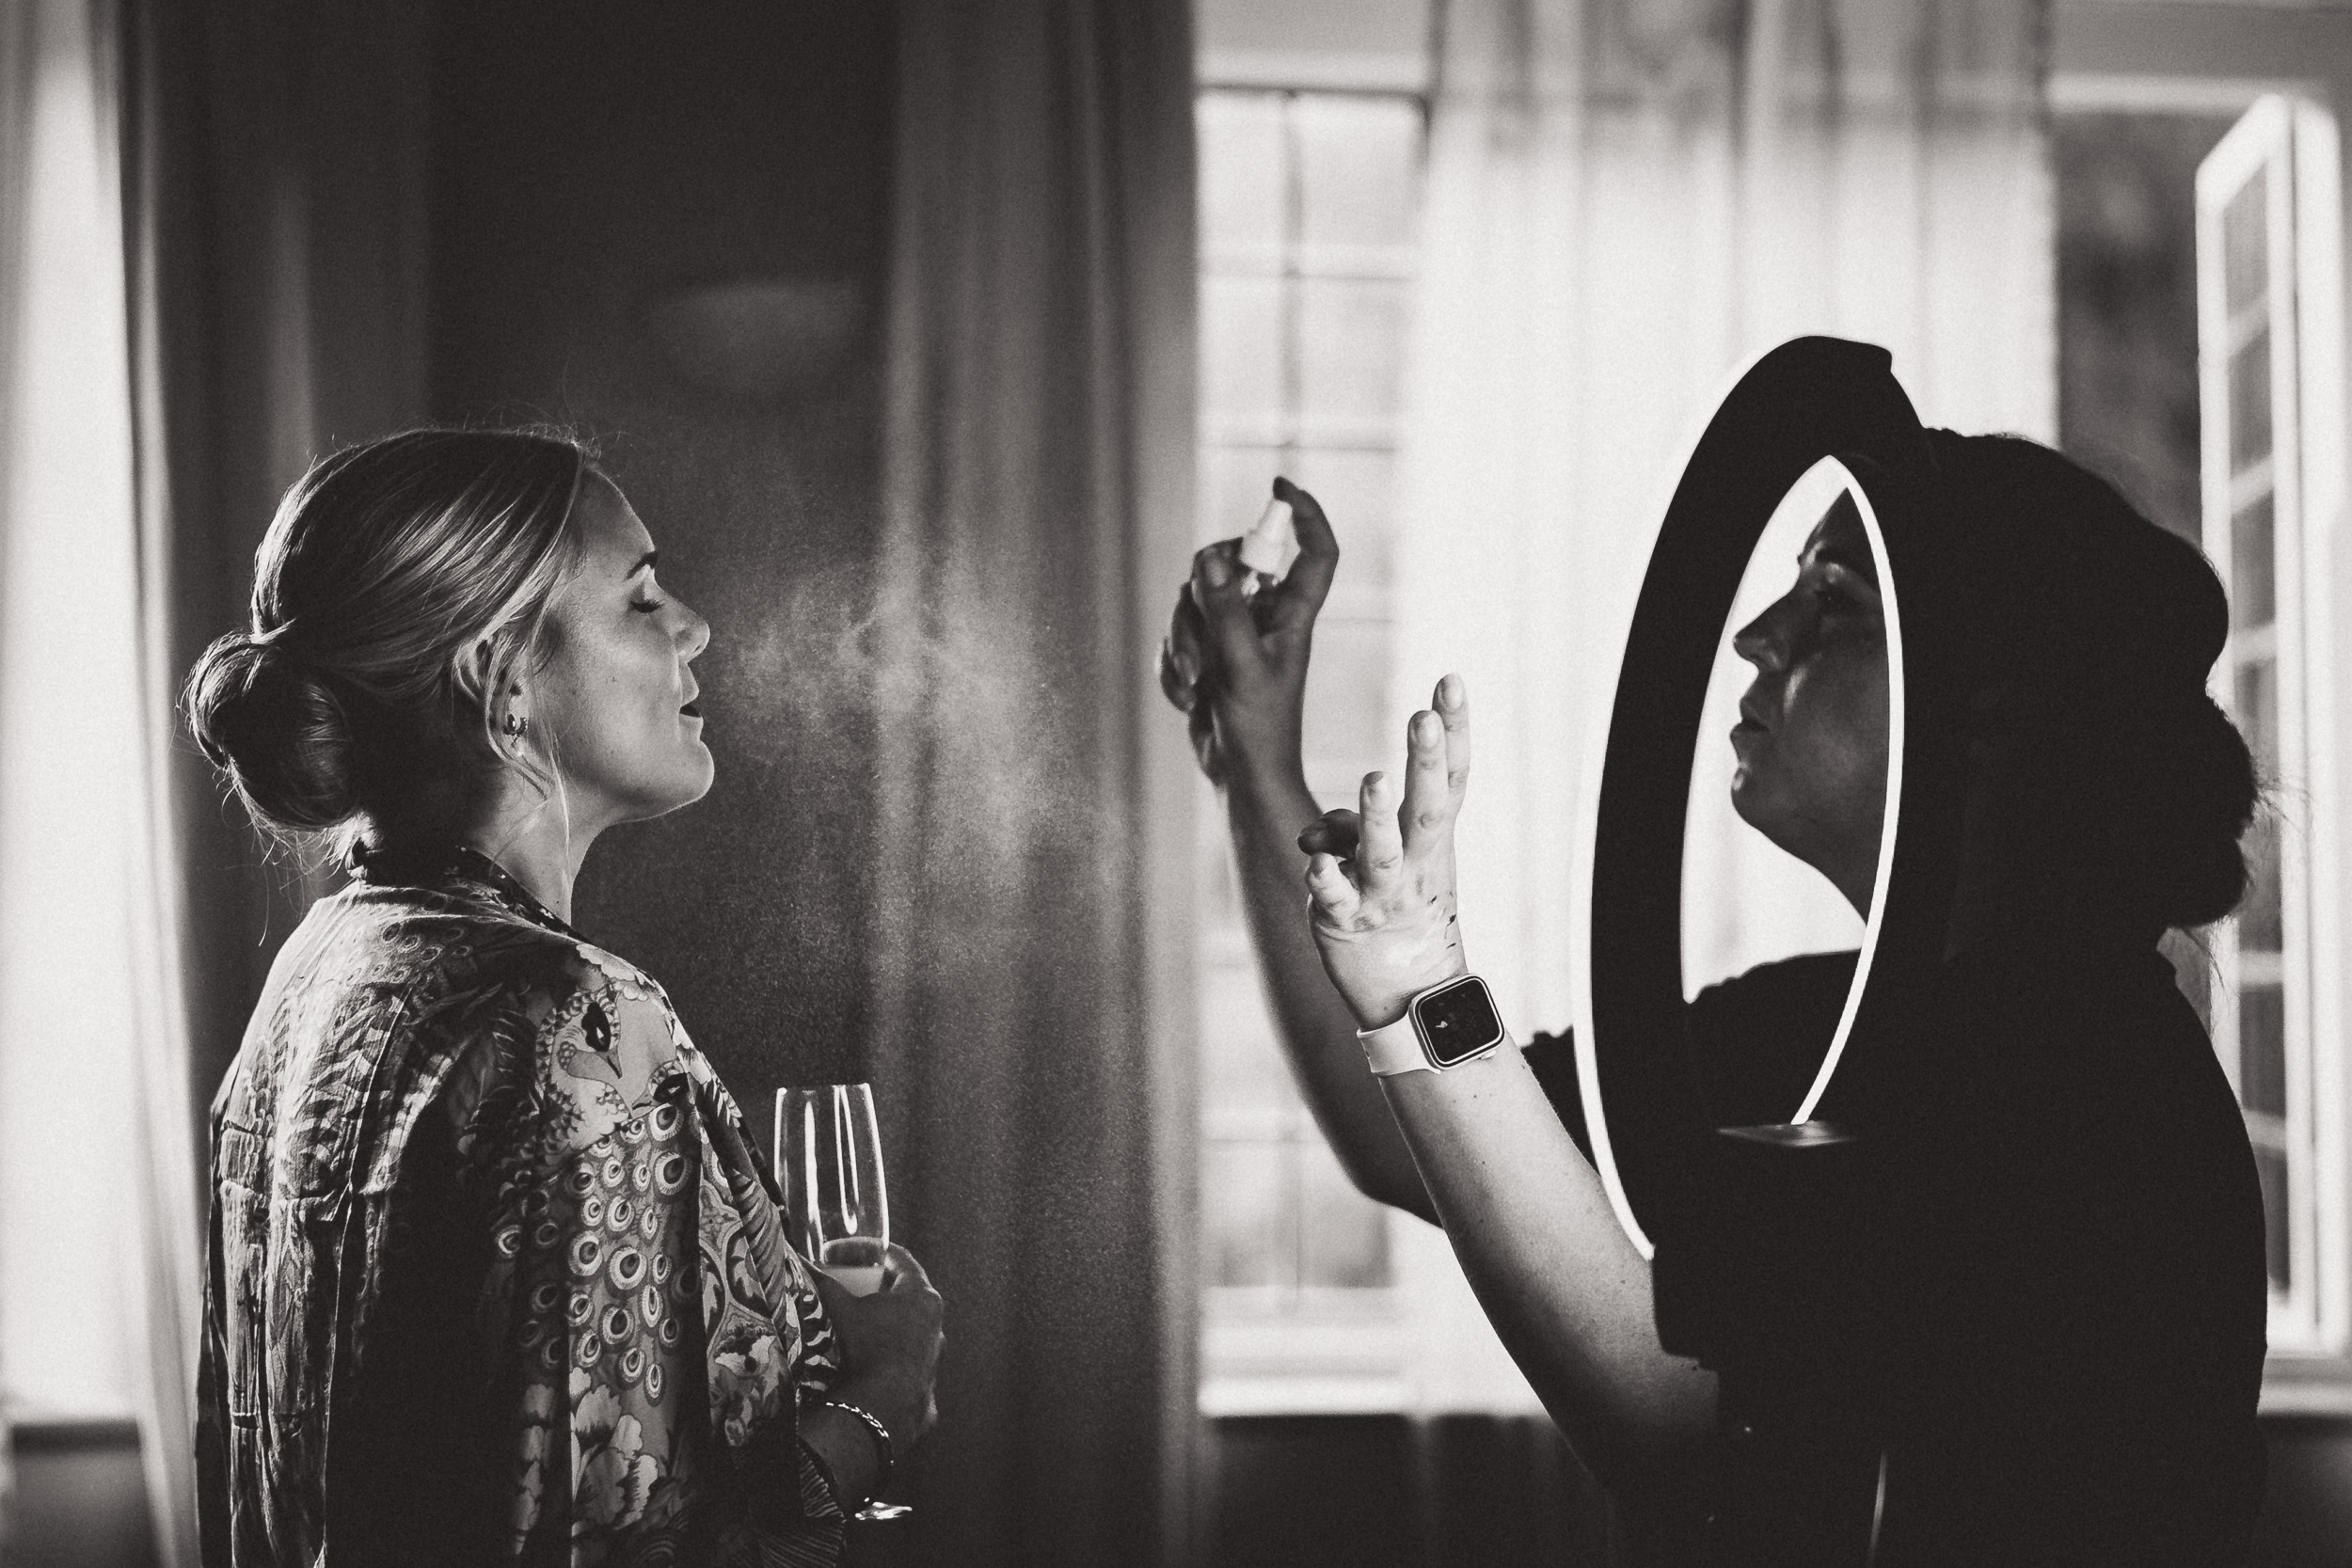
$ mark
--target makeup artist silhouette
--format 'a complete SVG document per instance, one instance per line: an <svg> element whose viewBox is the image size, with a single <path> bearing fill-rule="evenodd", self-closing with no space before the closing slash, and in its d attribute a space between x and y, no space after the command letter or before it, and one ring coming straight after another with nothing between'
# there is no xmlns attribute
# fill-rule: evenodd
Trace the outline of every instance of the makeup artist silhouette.
<svg viewBox="0 0 2352 1568"><path fill-rule="evenodd" d="M1162 678L1226 807L1254 943L1294 1074L1343 1164L1366 1195L1440 1224L1496 1331L1576 1449L1615 1496L1643 1560L1725 1563L2224 1563L2242 1560L2261 1497L2265 1458L2255 1418L2265 1345L2263 1200L2236 1101L2157 941L2227 914L2248 884L2239 841L2257 801L2248 747L2204 690L2229 626L2223 591L2202 557L2064 456L2022 439L1917 429L1906 446L1929 569L1899 582L1907 666L1944 681L1944 702L1914 702L1912 767L1947 843L1933 939L1908 972L1881 946L1891 1001L1854 1039L1820 1113L1856 1138L1775 1190L1713 1129L1786 1120L1802 1100L1847 993L1855 954L1815 955L1766 965L1702 991L1655 1046L1651 1094L1672 1103L1645 1151L1656 1262L1635 1250L1595 1175L1569 1041L1550 1036L1441 1067L1449 1029L1473 1047L1486 1026L1454 911L1452 832L1470 778L1470 705L1456 675L1410 721L1403 776L1367 775L1355 811L1323 812L1303 783L1300 720L1312 626L1340 560L1331 528L1312 498L1290 485L1303 554L1266 603L1244 602L1230 541L1200 551L1169 628ZM1791 589L1735 639L1756 673L1741 703L1731 798L1741 818L1868 911L1886 808L1889 714L1886 622L1872 552L1850 499L1813 529ZM1884 397L1913 420L1878 351L1810 339L1774 352L1787 363L1869 355ZM1407 1004L1430 995L1416 1037Z"/></svg>

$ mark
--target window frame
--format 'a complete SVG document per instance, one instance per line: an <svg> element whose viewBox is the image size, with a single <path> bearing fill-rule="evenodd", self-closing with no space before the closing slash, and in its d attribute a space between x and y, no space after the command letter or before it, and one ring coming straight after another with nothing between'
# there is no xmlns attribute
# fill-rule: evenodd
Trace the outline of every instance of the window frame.
<svg viewBox="0 0 2352 1568"><path fill-rule="evenodd" d="M2352 1172L2345 1168L2344 1130L2352 1118L2343 1021L2352 1008L2352 981L2340 954L2347 848L2336 781L2345 777L2352 721L2344 705L2352 692L2328 677L2351 657L2352 616L2335 612L2351 586L2333 547L2345 494L2345 287L2340 263L2347 240L2342 202L2323 228L2329 252L2312 273L2335 275L2325 287L2307 274L2311 310L2301 325L2296 394L2304 413L2304 538L2296 561L2305 579L2296 595L2309 706L2314 714L2301 800L2286 800L2282 852L2300 841L2309 871L2302 893L2311 912L2308 1027L2314 1041L2308 1105L2318 1157L2310 1204L2315 1219L2336 1214L2332 1242L2314 1247L2314 1291L2303 1323L2275 1307L2261 1407L2265 1415L2352 1415L2351 1260L2343 1243L2344 1219L2352 1219ZM2328 118L2328 161L2342 166L2341 132L2352 104L2352 11L2332 8L2135 0L2059 0L2053 12L2052 108L2242 115L2269 94L2302 102ZM2211 539L2214 499L2209 470L2204 509ZM2226 680L2233 666L2226 657L2217 674ZM2226 581L2227 554L2214 552ZM2209 269L2201 255L2201 292Z"/></svg>
<svg viewBox="0 0 2352 1568"><path fill-rule="evenodd" d="M1218 1287L1202 1280L1199 1409L1204 1418L1321 1415L1426 1414L1445 1410L1534 1413L1541 1408L1472 1298L1442 1233L1408 1214L1389 1210L1384 1215L1391 1283L1358 1287ZM1429 107L1424 57L1288 52L1208 54L1196 82L1196 102L1216 93L1280 95L1285 98L1374 98L1410 104L1422 119L1424 143ZM1358 447L1362 433L1318 432L1287 412L1280 432L1243 432L1211 421L1205 401L1198 446L1204 454L1218 445L1273 446L1284 454L1338 446ZM1387 589L1341 584L1326 606L1325 620L1386 625L1390 619ZM1309 784L1320 800L1345 799L1356 781L1334 756L1309 756ZM1419 264L1417 237L1410 257L1358 257L1348 273L1407 283ZM1201 921L1199 969L1205 989L1214 966L1232 958L1231 934ZM1223 813L1203 814L1203 877L1213 874L1208 857L1225 856ZM1295 258L1276 269L1287 277L1329 275ZM1222 274L1204 232L1200 264L1203 279ZM1308 1140L1321 1136L1301 1106L1292 1132ZM1200 1135L1204 1148L1217 1136L1216 1121L1204 1102ZM1393 453L1392 429L1380 444Z"/></svg>

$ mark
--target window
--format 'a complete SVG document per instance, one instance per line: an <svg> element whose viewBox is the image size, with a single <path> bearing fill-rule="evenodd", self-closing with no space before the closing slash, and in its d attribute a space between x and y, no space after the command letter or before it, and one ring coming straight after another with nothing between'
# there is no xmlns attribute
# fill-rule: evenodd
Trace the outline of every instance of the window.
<svg viewBox="0 0 2352 1568"><path fill-rule="evenodd" d="M2337 819L2327 546L2343 492L2342 316L2336 125L2317 106L2276 94L2258 102L2202 163L2196 181L2203 545L2231 592L2231 638L2215 674L2215 696L2236 721L2275 799L2246 840L2253 882L2238 913L2214 933L2213 1038L2242 1105L2261 1178L2265 1207L2273 1352L2341 1351L2347 1326L2339 927L2333 872Z"/></svg>
<svg viewBox="0 0 2352 1568"><path fill-rule="evenodd" d="M1314 491L1343 530L1347 561L1319 623L1308 705L1307 768L1318 799L1343 800L1382 752L1390 635L1385 549L1407 293L1413 263L1422 104L1397 92L1210 87L1199 97L1201 248L1200 542L1235 535L1254 520L1278 472ZM1200 847L1204 1273L1207 1283L1208 1412L1389 1403L1382 1375L1394 1358L1389 1214L1353 1189L1299 1101L1273 1033L1246 932L1221 814L1205 812Z"/></svg>
<svg viewBox="0 0 2352 1568"><path fill-rule="evenodd" d="M30 79L23 144L0 149L24 184L20 292L0 304L18 312L0 370L14 385L0 400L8 461L0 467L0 537L7 613L0 621L0 1400L14 1423L117 1418L133 1411L146 1347L130 1305L138 1299L131 1094L139 1008L134 942L140 689L121 234L104 101L70 7L50 6L33 28L42 46Z"/></svg>
<svg viewBox="0 0 2352 1568"><path fill-rule="evenodd" d="M1309 785L1327 803L1350 800L1363 771L1394 763L1391 583L1396 425L1419 240L1432 9L1428 0L1204 0L1198 8L1201 320L1199 541L1234 536L1259 515L1277 472L1311 488L1332 513L1346 556L1318 628L1305 736ZM1206 809L1199 848L1204 1321L1200 1409L1209 1416L1541 1409L1481 1312L1440 1230L1365 1200L1345 1180L1296 1094L1267 1014L1242 919L1220 811Z"/></svg>

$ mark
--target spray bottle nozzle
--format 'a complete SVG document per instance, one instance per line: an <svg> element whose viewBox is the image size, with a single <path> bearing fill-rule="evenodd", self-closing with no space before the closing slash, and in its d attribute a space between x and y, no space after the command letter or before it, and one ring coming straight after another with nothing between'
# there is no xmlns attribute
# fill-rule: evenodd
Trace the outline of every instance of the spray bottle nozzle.
<svg viewBox="0 0 2352 1568"><path fill-rule="evenodd" d="M1292 505L1278 497L1271 499L1258 520L1242 540L1239 554L1241 564L1251 574L1244 591L1253 594L1274 586L1281 580L1299 553Z"/></svg>

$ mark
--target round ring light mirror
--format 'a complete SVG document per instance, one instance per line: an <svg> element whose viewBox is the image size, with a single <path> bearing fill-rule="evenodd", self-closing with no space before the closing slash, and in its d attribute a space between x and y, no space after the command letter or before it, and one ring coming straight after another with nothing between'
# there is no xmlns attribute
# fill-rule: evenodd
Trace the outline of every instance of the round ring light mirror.
<svg viewBox="0 0 2352 1568"><path fill-rule="evenodd" d="M1940 767L1920 710L1935 706L1935 681L1897 586L1933 541L1921 523L1926 441L1882 348L1817 337L1782 344L1736 375L1692 449L1658 531L1608 699L1606 745L1594 749L1581 797L1573 1005L1580 1085L1595 1164L1621 1225L1645 1258L1660 1217L1676 1200L1698 1134L1800 1151L1846 1142L1851 1132L1819 1117L1833 1083L1852 1072L1872 1016L1888 1006L1925 944L1941 944L1934 816ZM1692 817L1694 786L1720 823L1732 780L1729 730L1748 668L1729 647L1731 635L1788 590L1799 550L1817 531L1847 539L1858 567L1865 545L1884 616L1886 753L1877 854L1858 938L1842 919L1856 954L1836 1021L1810 1037L1775 1042L1775 1054L1804 1067L1804 1086L1760 1122L1704 1128L1681 1050L1690 997L1724 969L1758 957L1753 933L1772 913L1750 908L1745 941L1724 941L1720 911L1692 906L1725 893L1724 868L1693 865L1722 846ZM1820 883L1804 895L1834 907L1828 920L1781 922L1835 931L1842 900L1816 872L1790 860L1788 875Z"/></svg>

